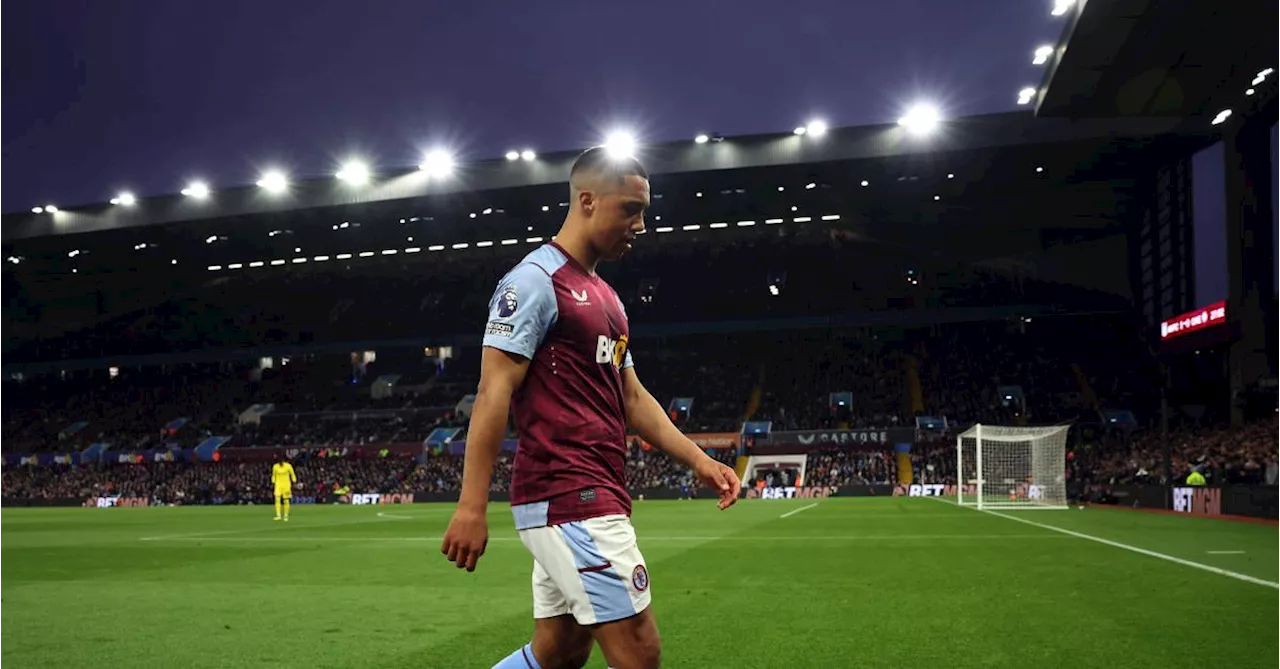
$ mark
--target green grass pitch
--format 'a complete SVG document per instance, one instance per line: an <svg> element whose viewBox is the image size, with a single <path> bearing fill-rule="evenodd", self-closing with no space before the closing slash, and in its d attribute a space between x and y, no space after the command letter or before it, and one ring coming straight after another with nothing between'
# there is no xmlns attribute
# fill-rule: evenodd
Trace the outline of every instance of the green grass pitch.
<svg viewBox="0 0 1280 669"><path fill-rule="evenodd" d="M666 667L733 667L1275 667L1277 653L1277 528L1269 526L1105 509L1006 512L1039 526L927 499L832 498L818 500L751 500L719 513L711 500L636 502L634 520L650 572ZM476 574L460 572L439 555L439 542L453 505L294 507L292 523L275 523L271 507L9 509L1 515L3 661L7 667L489 667L530 637L530 558L514 533L507 504L491 504L491 542ZM1249 577L1253 582L1041 527L1052 526ZM590 666L605 666L597 650Z"/></svg>

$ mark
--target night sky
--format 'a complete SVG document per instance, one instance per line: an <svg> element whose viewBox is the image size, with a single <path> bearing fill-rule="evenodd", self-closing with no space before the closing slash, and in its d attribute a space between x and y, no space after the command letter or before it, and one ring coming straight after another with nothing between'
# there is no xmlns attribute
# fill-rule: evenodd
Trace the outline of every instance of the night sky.
<svg viewBox="0 0 1280 669"><path fill-rule="evenodd" d="M360 154L375 167L417 165L424 149L446 144L464 159L496 158L511 148L574 149L597 143L611 126L630 125L642 140L688 139L700 131L733 134L786 131L816 116L836 126L892 122L911 101L929 99L953 116L1013 110L1019 87L1040 84L1041 70L1030 62L1035 46L1057 41L1065 19L1050 16L1052 0L799 0L499 1L433 2L412 0L5 0L3 20L3 211L12 212L51 202L64 206L106 200L122 189L142 196L176 192L193 177L217 187L252 183L263 166L283 166L294 178L331 174L344 156Z"/></svg>

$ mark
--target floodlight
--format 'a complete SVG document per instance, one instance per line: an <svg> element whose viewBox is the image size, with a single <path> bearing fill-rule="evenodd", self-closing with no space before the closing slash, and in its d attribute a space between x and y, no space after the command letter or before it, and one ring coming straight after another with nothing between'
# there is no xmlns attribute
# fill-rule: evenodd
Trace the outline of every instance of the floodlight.
<svg viewBox="0 0 1280 669"><path fill-rule="evenodd" d="M364 162L357 160L345 162L335 176L339 179L353 185L360 185L366 183L369 179L370 175L370 171L368 167Z"/></svg>
<svg viewBox="0 0 1280 669"><path fill-rule="evenodd" d="M823 120L812 120L806 126L807 134L814 137L820 137L826 134L829 125Z"/></svg>
<svg viewBox="0 0 1280 669"><path fill-rule="evenodd" d="M606 139L603 145L606 151L611 157L618 158L629 158L633 157L636 150L637 144L634 136L627 132L623 131L618 131L610 134Z"/></svg>
<svg viewBox="0 0 1280 669"><path fill-rule="evenodd" d="M1045 64L1053 53L1054 49L1051 45L1042 45L1035 50L1033 58L1033 64L1038 65Z"/></svg>
<svg viewBox="0 0 1280 669"><path fill-rule="evenodd" d="M909 109L905 115L899 119L898 124L913 134L923 136L930 134L936 130L941 120L941 116L936 107L928 104L917 104Z"/></svg>
<svg viewBox="0 0 1280 669"><path fill-rule="evenodd" d="M704 134L698 134L695 138L695 143L699 144L703 144L707 143L710 139L708 135Z"/></svg>
<svg viewBox="0 0 1280 669"><path fill-rule="evenodd" d="M192 181L180 192L185 196L197 199L204 199L208 197L210 193L208 185L200 181Z"/></svg>
<svg viewBox="0 0 1280 669"><path fill-rule="evenodd" d="M505 156L506 160L510 161L514 161L520 159L520 153L514 150L506 152Z"/></svg>
<svg viewBox="0 0 1280 669"><path fill-rule="evenodd" d="M110 200L110 203L114 205L131 206L136 203L136 198L131 192L123 192Z"/></svg>
<svg viewBox="0 0 1280 669"><path fill-rule="evenodd" d="M1025 87L1019 90L1017 104L1022 105L1029 104L1037 93L1037 89L1033 87Z"/></svg>
<svg viewBox="0 0 1280 669"><path fill-rule="evenodd" d="M278 170L268 170L262 174L261 178L255 183L261 188L271 193L280 193L285 191L288 187L288 180L285 174Z"/></svg>
<svg viewBox="0 0 1280 669"><path fill-rule="evenodd" d="M525 149L520 152L519 156L522 160L527 161L531 161L536 160L537 156L536 152L531 149Z"/></svg>
<svg viewBox="0 0 1280 669"><path fill-rule="evenodd" d="M453 171L455 164L453 156L448 152L441 150L434 150L426 154L423 163L419 164L419 169L426 172L432 177L445 177L450 175Z"/></svg>

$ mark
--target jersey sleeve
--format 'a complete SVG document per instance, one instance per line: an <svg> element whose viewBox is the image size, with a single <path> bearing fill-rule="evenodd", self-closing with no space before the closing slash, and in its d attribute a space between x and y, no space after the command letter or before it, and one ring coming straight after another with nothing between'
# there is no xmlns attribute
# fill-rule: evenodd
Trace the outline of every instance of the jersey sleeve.
<svg viewBox="0 0 1280 669"><path fill-rule="evenodd" d="M297 478L296 473L294 469L291 464L288 467L288 471L289 479L290 483L297 483Z"/></svg>
<svg viewBox="0 0 1280 669"><path fill-rule="evenodd" d="M522 263L509 272L499 283L489 303L489 317L483 339L483 345L532 359L536 351L557 319L558 313L557 302L551 277L539 267L531 263Z"/></svg>

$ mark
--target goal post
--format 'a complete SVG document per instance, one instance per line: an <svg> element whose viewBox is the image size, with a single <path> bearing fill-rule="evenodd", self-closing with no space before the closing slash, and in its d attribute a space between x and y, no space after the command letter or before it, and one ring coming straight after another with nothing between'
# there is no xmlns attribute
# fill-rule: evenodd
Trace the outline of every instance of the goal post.
<svg viewBox="0 0 1280 669"><path fill-rule="evenodd" d="M980 509L1067 509L1065 476L1066 462L1066 442L1069 425L1038 427L1020 427L977 424L957 436L957 503L966 506L975 506Z"/></svg>

